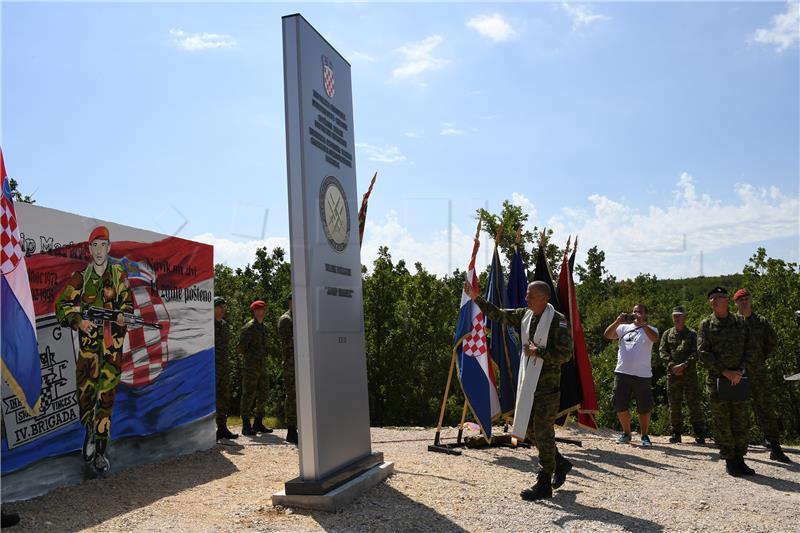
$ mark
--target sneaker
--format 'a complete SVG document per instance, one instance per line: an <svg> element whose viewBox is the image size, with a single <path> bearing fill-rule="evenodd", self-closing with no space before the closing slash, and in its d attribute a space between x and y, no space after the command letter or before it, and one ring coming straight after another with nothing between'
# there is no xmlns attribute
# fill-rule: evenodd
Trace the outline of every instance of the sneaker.
<svg viewBox="0 0 800 533"><path fill-rule="evenodd" d="M622 433L618 439L617 442L620 444L626 444L631 442L631 435L626 433Z"/></svg>
<svg viewBox="0 0 800 533"><path fill-rule="evenodd" d="M645 435L643 436L642 437L642 446L645 447L652 447L652 443L649 437L650 436Z"/></svg>

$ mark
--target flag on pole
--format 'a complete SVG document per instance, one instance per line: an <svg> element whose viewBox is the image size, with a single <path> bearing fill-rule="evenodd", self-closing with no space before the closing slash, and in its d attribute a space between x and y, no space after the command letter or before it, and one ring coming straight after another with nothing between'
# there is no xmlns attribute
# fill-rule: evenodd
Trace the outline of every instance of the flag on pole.
<svg viewBox="0 0 800 533"><path fill-rule="evenodd" d="M577 367L573 351L573 357L561 366L561 383L560 388L561 392L559 412L556 425L563 426L566 422L567 414L580 409L581 391ZM569 305L571 276L568 264L569 242L563 256L557 286L558 299L561 304L561 311L572 324ZM575 340L573 336L573 350ZM572 325L573 332L574 336L574 325Z"/></svg>
<svg viewBox="0 0 800 533"><path fill-rule="evenodd" d="M591 366L580 314L575 293L573 276L572 275L577 245L577 236L567 265L569 269L568 274L568 303L569 319L572 328L574 355L581 395L581 402L578 413L578 423L582 426L595 431L598 427L595 417L599 411Z"/></svg>
<svg viewBox="0 0 800 533"><path fill-rule="evenodd" d="M521 244L519 241L519 230L516 245L515 243L514 253L511 260L507 290L507 298L506 302L509 308L521 308L527 306L526 298L527 286L528 282L526 269L519 251Z"/></svg>
<svg viewBox="0 0 800 533"><path fill-rule="evenodd" d="M490 354L499 374L498 378L499 392L501 410L503 414L509 414L515 409L517 382L519 371L519 355L520 351L519 342L513 327L505 326L501 323L493 321L486 317L486 330L489 338ZM502 267L499 257L497 245L498 236L495 245L485 299L500 309L508 307L505 302L506 296Z"/></svg>
<svg viewBox="0 0 800 533"><path fill-rule="evenodd" d="M10 183L6 174L2 151L0 147L0 176L2 180L2 196L0 200L0 264L2 275L0 279L0 359L2 363L2 375L27 412L32 416L38 415L40 409L41 373L34 309L24 254L22 250Z"/></svg>
<svg viewBox="0 0 800 533"><path fill-rule="evenodd" d="M489 361L488 347L483 313L475 302L474 303L463 289L458 321L454 341L454 349L458 366L458 376L468 404L483 433L487 438L491 437L492 419L500 413L500 405L492 366ZM480 220L479 220L471 258L466 276L467 283L471 284L475 291L479 291L478 277L474 267L479 244Z"/></svg>
<svg viewBox="0 0 800 533"><path fill-rule="evenodd" d="M363 242L363 235L364 231L367 212L368 202L369 197L371 193L377 176L377 171L373 176L367 191L363 197L358 216L359 228L359 243Z"/></svg>
<svg viewBox="0 0 800 533"><path fill-rule="evenodd" d="M534 274L534 280L544 282L549 286L551 293L550 304L558 311L563 313L563 309L560 303L555 285L553 279L552 273L545 254L544 238L545 231L543 228L539 244L537 258Z"/></svg>

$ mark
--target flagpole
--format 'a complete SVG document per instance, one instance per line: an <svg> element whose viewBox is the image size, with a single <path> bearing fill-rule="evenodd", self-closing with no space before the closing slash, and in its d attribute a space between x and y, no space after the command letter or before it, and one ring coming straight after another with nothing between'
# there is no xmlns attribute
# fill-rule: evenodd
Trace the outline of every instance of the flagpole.
<svg viewBox="0 0 800 533"><path fill-rule="evenodd" d="M440 446L440 437L441 429L446 408L446 402L448 397L453 373L456 362L456 354L454 351L453 354L449 371L442 404L434 441L434 446Z"/></svg>
<svg viewBox="0 0 800 533"><path fill-rule="evenodd" d="M462 442L463 428L467 412L468 403L465 397L465 399L459 429L457 437L457 444L460 444Z"/></svg>

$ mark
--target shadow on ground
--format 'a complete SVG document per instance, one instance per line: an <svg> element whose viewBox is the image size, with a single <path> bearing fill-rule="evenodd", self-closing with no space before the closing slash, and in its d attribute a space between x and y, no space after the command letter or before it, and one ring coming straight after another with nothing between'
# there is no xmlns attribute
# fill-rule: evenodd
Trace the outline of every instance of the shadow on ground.
<svg viewBox="0 0 800 533"><path fill-rule="evenodd" d="M297 511L314 518L325 531L368 531L372 532L423 531L450 532L463 532L467 531L447 517L427 506L411 499L397 490L384 483L377 486L348 506L336 513ZM453 495L442 495L447 498Z"/></svg>
<svg viewBox="0 0 800 533"><path fill-rule="evenodd" d="M9 509L19 513L22 521L13 531L79 531L95 526L113 518L133 511L166 497L171 496L190 488L233 474L237 469L233 463L223 455L220 446L212 449L164 461L131 468L105 478L86 481L77 486L63 487L35 499L9 504ZM64 498L63 491L69 491L69 498Z"/></svg>
<svg viewBox="0 0 800 533"><path fill-rule="evenodd" d="M575 521L587 521L598 522L610 525L614 525L628 531L643 532L662 532L664 527L652 521L622 514L611 510L584 505L577 502L575 497L581 492L569 490L560 490L555 494L553 499L547 501L547 505L555 507L568 514L552 522L563 528L567 523Z"/></svg>

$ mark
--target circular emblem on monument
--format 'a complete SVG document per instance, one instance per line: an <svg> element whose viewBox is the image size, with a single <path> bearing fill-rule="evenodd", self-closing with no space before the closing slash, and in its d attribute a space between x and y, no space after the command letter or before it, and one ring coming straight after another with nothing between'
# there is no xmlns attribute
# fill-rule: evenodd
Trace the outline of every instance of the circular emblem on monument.
<svg viewBox="0 0 800 533"><path fill-rule="evenodd" d="M323 181L320 188L320 215L325 234L330 245L336 252L343 252L348 244L350 232L350 216L349 207L344 190L338 179L333 176L327 176Z"/></svg>

